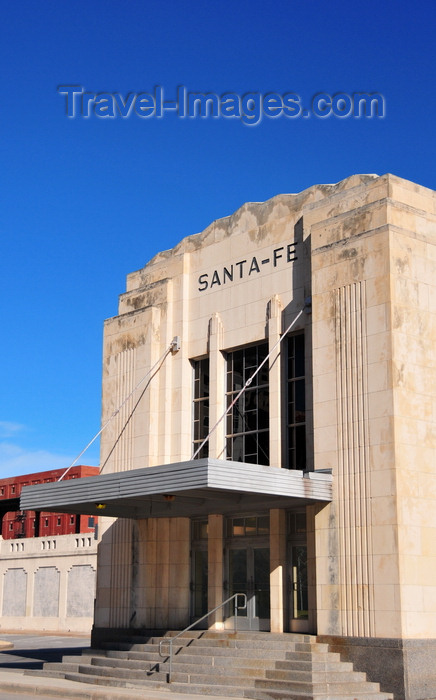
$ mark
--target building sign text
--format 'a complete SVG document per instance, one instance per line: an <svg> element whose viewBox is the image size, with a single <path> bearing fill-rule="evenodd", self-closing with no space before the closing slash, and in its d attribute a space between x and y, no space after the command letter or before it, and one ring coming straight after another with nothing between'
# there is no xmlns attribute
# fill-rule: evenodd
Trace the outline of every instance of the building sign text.
<svg viewBox="0 0 436 700"><path fill-rule="evenodd" d="M284 246L278 247L272 250L270 257L262 258L254 256L231 264L222 268L213 270L213 273L203 273L198 278L198 291L202 292L215 286L219 286L260 273L264 265L271 265L275 268L282 264L287 264L297 260L296 249L296 243L291 243Z"/></svg>

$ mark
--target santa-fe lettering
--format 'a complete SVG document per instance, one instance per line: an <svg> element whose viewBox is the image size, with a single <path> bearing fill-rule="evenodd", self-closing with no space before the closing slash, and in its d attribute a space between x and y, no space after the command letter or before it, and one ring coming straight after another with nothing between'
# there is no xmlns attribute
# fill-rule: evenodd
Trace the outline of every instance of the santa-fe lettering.
<svg viewBox="0 0 436 700"><path fill-rule="evenodd" d="M200 275L198 279L199 286L198 289L199 292L206 290L208 287L208 275L209 274L205 273L201 275Z"/></svg>
<svg viewBox="0 0 436 700"><path fill-rule="evenodd" d="M214 286L220 286L234 281L238 278L243 280L244 276L250 277L252 273L260 273L260 267L265 265L271 262L274 268L280 265L280 260L290 263L297 260L297 243L293 242L272 250L271 258L263 258L258 261L256 256L252 257L251 261L243 260L224 266L219 270L214 270L213 273L203 273L198 278L198 291L201 292L210 289Z"/></svg>
<svg viewBox="0 0 436 700"><path fill-rule="evenodd" d="M293 244L288 244L287 247L287 263L297 260L296 252L295 247L296 249L296 245L295 243Z"/></svg>
<svg viewBox="0 0 436 700"><path fill-rule="evenodd" d="M252 272L257 271L255 272L260 272L260 269L255 256L254 258L253 256L248 275L250 276Z"/></svg>
<svg viewBox="0 0 436 700"><path fill-rule="evenodd" d="M248 261L245 260L235 263L237 266L240 266L240 278L243 278L243 265Z"/></svg>
<svg viewBox="0 0 436 700"><path fill-rule="evenodd" d="M278 248L273 250L273 266L276 267L277 265L277 260L283 257L280 251L282 251L285 249L282 247Z"/></svg>
<svg viewBox="0 0 436 700"><path fill-rule="evenodd" d="M212 288L215 284L221 285L221 282L217 271L215 270L213 274L211 283L210 287Z"/></svg>
<svg viewBox="0 0 436 700"><path fill-rule="evenodd" d="M226 278L230 279L229 280L229 281L233 281L233 265L230 266L230 271L225 267L224 266L223 273L223 283L226 283Z"/></svg>

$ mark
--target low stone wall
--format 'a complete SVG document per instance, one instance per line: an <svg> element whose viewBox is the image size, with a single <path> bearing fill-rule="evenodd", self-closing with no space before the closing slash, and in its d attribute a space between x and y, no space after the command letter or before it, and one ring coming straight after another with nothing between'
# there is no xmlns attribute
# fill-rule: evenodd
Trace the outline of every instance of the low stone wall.
<svg viewBox="0 0 436 700"><path fill-rule="evenodd" d="M90 633L93 624L97 555L97 542L91 533L0 541L0 630L37 630L41 631Z"/></svg>

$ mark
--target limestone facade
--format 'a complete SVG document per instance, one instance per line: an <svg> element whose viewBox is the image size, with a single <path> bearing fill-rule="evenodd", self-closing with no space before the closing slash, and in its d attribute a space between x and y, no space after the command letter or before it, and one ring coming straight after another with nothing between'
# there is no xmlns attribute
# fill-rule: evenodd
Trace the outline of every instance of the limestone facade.
<svg viewBox="0 0 436 700"><path fill-rule="evenodd" d="M334 481L332 503L291 502L287 508L229 514L218 508L204 521L193 519L187 502L185 517L172 518L169 498L167 518L105 519L99 553L95 630L140 628L181 628L241 586L257 604L243 615L251 624L273 631L308 631L327 637L348 649L365 647L365 661L395 647L389 659L401 677L403 698L436 697L436 678L423 682L418 669L434 645L436 612L436 193L395 176L355 175L335 185L318 185L296 195L280 195L262 204L246 204L231 216L214 222L204 232L184 239L172 250L159 253L145 267L127 276L127 291L120 296L118 316L105 322L103 382L103 423L123 404L102 437L101 460L103 474L191 460L195 445L195 387L194 372L207 359L207 429L214 427L207 446L209 458L225 459L241 443L234 435L240 416L219 420L229 404L232 357L248 359L247 348L266 348L270 353L268 365L268 405L265 415L261 388L257 393L255 438L260 462L273 469L288 468L331 472ZM295 320L288 337L304 339L305 410L291 421L294 380L292 341L279 339ZM225 625L229 612L218 612L209 624ZM164 354L175 336L180 337L180 351ZM266 420L267 452L263 449L261 420ZM305 427L303 460L300 421ZM245 455L249 454L249 438L244 434Z"/></svg>

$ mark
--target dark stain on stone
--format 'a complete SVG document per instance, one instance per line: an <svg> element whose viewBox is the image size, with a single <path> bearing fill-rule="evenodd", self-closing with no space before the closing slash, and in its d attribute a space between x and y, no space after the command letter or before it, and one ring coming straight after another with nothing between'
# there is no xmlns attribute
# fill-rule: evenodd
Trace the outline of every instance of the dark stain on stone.
<svg viewBox="0 0 436 700"><path fill-rule="evenodd" d="M129 336L123 337L125 338L120 339L120 344L122 345L122 349L124 350L128 350L133 349L137 347L137 343L136 340Z"/></svg>
<svg viewBox="0 0 436 700"><path fill-rule="evenodd" d="M347 237L352 237L368 229L367 212L356 213L346 219L343 224L343 230Z"/></svg>
<svg viewBox="0 0 436 700"><path fill-rule="evenodd" d="M339 610L335 609L329 609L328 628L328 633L332 635L338 634L340 632L340 628L339 623L340 623ZM334 595L334 600L331 600L331 604L334 605L334 604L338 605L338 595Z"/></svg>
<svg viewBox="0 0 436 700"><path fill-rule="evenodd" d="M395 264L397 271L399 274L403 274L408 271L409 266L409 262L407 257L405 258L396 258L395 260Z"/></svg>
<svg viewBox="0 0 436 700"><path fill-rule="evenodd" d="M364 269L366 261L366 256L361 256L354 259L352 265L352 272L354 279L361 279L364 275Z"/></svg>
<svg viewBox="0 0 436 700"><path fill-rule="evenodd" d="M336 524L336 517L333 504L330 505L329 521L328 548L328 563L329 584L338 584L338 546Z"/></svg>
<svg viewBox="0 0 436 700"><path fill-rule="evenodd" d="M405 373L405 366L403 362L400 366L395 367L395 386L402 386L404 385Z"/></svg>
<svg viewBox="0 0 436 700"><path fill-rule="evenodd" d="M394 329L396 329L401 328L404 322L404 317L403 310L395 306L392 319L392 325Z"/></svg>
<svg viewBox="0 0 436 700"><path fill-rule="evenodd" d="M355 258L358 254L358 252L356 248L345 248L344 250L339 253L338 258L341 259L348 259Z"/></svg>
<svg viewBox="0 0 436 700"><path fill-rule="evenodd" d="M141 295L134 296L132 297L127 299L127 305L132 307L135 309L143 308L144 307L145 295L143 294Z"/></svg>

